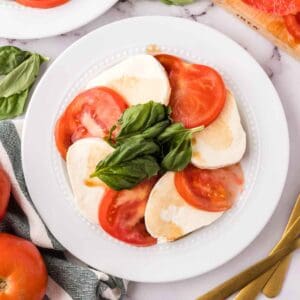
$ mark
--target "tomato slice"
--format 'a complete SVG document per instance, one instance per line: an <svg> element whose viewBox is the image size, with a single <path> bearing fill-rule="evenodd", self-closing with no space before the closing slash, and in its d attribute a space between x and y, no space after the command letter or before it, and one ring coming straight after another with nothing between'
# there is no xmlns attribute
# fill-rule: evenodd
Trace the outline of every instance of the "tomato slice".
<svg viewBox="0 0 300 300"><path fill-rule="evenodd" d="M243 0L245 3L259 10L270 14L282 16L290 14L296 14L300 9L300 1L298 0Z"/></svg>
<svg viewBox="0 0 300 300"><path fill-rule="evenodd" d="M156 178L152 178L141 183L132 189L128 190L123 190L118 192L111 189L107 190L105 195L101 202L99 210L99 222L103 229L112 236L124 242L137 246L148 246L156 244L157 240L148 233L145 226L144 217L146 204L150 193L153 186L157 180Z"/></svg>
<svg viewBox="0 0 300 300"><path fill-rule="evenodd" d="M172 109L171 117L176 122L181 122L187 128L191 128L203 125L207 126L217 118L224 106L226 98L226 89L221 76L213 69L207 66L195 64L190 64L183 61L176 57L162 54L156 57L165 68L168 73L171 86L171 95L169 104Z"/></svg>
<svg viewBox="0 0 300 300"><path fill-rule="evenodd" d="M243 172L239 164L219 169L209 170L203 170L190 165L184 170L175 174L175 185L178 192L186 202L195 207L203 210L215 212L221 211L225 211L231 208L237 195L242 191L244 180Z"/></svg>
<svg viewBox="0 0 300 300"><path fill-rule="evenodd" d="M15 300L19 299L26 300L39 300L43 299L46 291L48 278L46 267L41 255L36 247L30 242L21 238L5 233L0 233L0 300Z"/></svg>
<svg viewBox="0 0 300 300"><path fill-rule="evenodd" d="M171 69L176 69L180 68L182 64L182 60L179 58L175 56L166 54L159 54L154 57L163 65L168 74L173 70Z"/></svg>
<svg viewBox="0 0 300 300"><path fill-rule="evenodd" d="M27 6L35 8L52 8L66 3L70 0L17 0L15 1L25 6Z"/></svg>
<svg viewBox="0 0 300 300"><path fill-rule="evenodd" d="M117 93L110 88L102 87L97 87L85 91L78 95L68 106L61 117L59 119L56 124L55 133L55 138L57 147L63 158L65 158L69 146L77 140L86 137L103 137L107 135L111 127L115 124L122 114L122 113L127 107L125 100Z"/></svg>
<svg viewBox="0 0 300 300"><path fill-rule="evenodd" d="M295 39L300 40L300 12L295 15L289 14L291 15L284 16L284 20L286 25L286 27L288 31Z"/></svg>
<svg viewBox="0 0 300 300"><path fill-rule="evenodd" d="M5 172L1 169L0 170L0 221L4 218L5 214L8 204L10 196L11 188L11 184L9 179Z"/></svg>

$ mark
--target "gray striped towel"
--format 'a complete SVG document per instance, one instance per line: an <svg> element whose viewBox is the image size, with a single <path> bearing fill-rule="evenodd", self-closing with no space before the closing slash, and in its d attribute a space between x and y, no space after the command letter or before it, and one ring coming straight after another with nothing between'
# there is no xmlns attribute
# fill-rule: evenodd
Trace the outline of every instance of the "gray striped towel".
<svg viewBox="0 0 300 300"><path fill-rule="evenodd" d="M121 279L107 275L86 265L79 261L66 251L63 248L47 228L40 217L33 204L26 187L22 168L21 157L21 142L20 138L22 129L22 121L4 121L0 123L0 166L6 171L10 178L13 187L11 200L9 206L8 212L4 220L0 224L0 232L6 232L11 233L32 241L39 249L43 256L48 270L49 278L46 299L57 300L65 300L72 299L85 300L108 299L114 300L121 299L125 296L127 286L127 282Z"/></svg>

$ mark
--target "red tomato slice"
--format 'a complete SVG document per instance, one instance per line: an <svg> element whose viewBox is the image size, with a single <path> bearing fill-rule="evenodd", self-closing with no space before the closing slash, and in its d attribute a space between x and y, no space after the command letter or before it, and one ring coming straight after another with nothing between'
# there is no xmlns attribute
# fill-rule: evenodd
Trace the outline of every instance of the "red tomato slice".
<svg viewBox="0 0 300 300"><path fill-rule="evenodd" d="M239 164L227 167L213 170L203 170L190 165L184 170L175 174L175 185L177 190L186 202L195 207L203 210L216 212L221 211L225 211L231 208L237 195L242 191L244 179L242 170Z"/></svg>
<svg viewBox="0 0 300 300"><path fill-rule="evenodd" d="M182 64L182 60L179 58L175 56L166 54L159 54L155 56L155 57L163 66L167 72L168 73L170 73L172 69L176 69L180 68Z"/></svg>
<svg viewBox="0 0 300 300"><path fill-rule="evenodd" d="M55 7L66 3L70 0L17 0L15 1L25 6L27 6L35 8L50 8Z"/></svg>
<svg viewBox="0 0 300 300"><path fill-rule="evenodd" d="M117 121L120 117L122 113L127 107L125 100L121 96L111 89L104 87L97 87L85 91L78 95L68 106L57 122L55 132L56 145L63 158L65 158L69 146L77 140L86 137L103 137L107 135L110 129Z"/></svg>
<svg viewBox="0 0 300 300"><path fill-rule="evenodd" d="M0 170L0 221L3 219L6 211L10 196L11 188L11 184L9 179L5 172L1 169Z"/></svg>
<svg viewBox="0 0 300 300"><path fill-rule="evenodd" d="M132 189L130 190L123 190L119 192L109 189L102 200L99 209L99 222L103 229L112 236L124 242L137 246L148 246L156 244L156 239L150 236L145 227L144 218L145 209L148 198L152 188L156 181L156 179L152 178L141 183Z"/></svg>
<svg viewBox="0 0 300 300"><path fill-rule="evenodd" d="M31 242L9 234L4 233L0 233L0 300L39 300L43 299L46 292L48 277L47 270L42 257L38 250Z"/></svg>
<svg viewBox="0 0 300 300"><path fill-rule="evenodd" d="M296 14L300 9L300 1L298 0L242 0L249 5L254 7L266 13L282 16L290 14Z"/></svg>
<svg viewBox="0 0 300 300"><path fill-rule="evenodd" d="M288 31L295 39L300 40L300 12L295 15L292 15L284 16L284 20Z"/></svg>
<svg viewBox="0 0 300 300"><path fill-rule="evenodd" d="M158 55L156 57L166 69L168 73L172 91L169 104L172 108L172 112L171 116L175 122L181 122L187 128L191 128L203 125L207 126L216 119L222 110L226 99L226 89L221 76L213 69L207 66L187 63L179 59L179 58L168 55Z"/></svg>

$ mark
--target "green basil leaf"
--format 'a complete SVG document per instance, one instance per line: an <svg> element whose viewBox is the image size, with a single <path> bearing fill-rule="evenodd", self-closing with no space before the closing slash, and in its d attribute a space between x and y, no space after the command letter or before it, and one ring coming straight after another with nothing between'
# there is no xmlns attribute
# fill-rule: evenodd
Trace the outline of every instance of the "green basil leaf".
<svg viewBox="0 0 300 300"><path fill-rule="evenodd" d="M166 153L161 162L161 166L163 170L170 171L180 171L182 170L190 163L192 156L191 138L189 134L190 133L186 133L182 135L173 140L167 148L167 149Z"/></svg>
<svg viewBox="0 0 300 300"><path fill-rule="evenodd" d="M169 120L164 120L148 128L144 131L136 136L136 137L140 137L146 139L153 139L158 136L169 126L170 122ZM127 140L127 137L118 137L117 140L117 145L119 145L123 143L123 142Z"/></svg>
<svg viewBox="0 0 300 300"><path fill-rule="evenodd" d="M40 55L31 53L12 46L0 47L0 75L4 75L0 80L0 120L8 119L19 115L23 113L25 109L30 89L34 83L39 71L41 64L48 59Z"/></svg>
<svg viewBox="0 0 300 300"><path fill-rule="evenodd" d="M169 5L185 5L190 4L195 2L195 0L161 0L161 2L162 2Z"/></svg>
<svg viewBox="0 0 300 300"><path fill-rule="evenodd" d="M108 166L103 169L99 169L96 173L98 178L104 182L110 187L115 190L129 189L135 186L144 180L151 177L156 175L159 171L160 167L156 160L153 156L146 155L146 156L136 158L130 161L121 162L117 165L112 166Z"/></svg>
<svg viewBox="0 0 300 300"><path fill-rule="evenodd" d="M2 46L4 47L0 47L0 75L6 75L18 66L24 61L31 56L31 53L27 51L24 51L16 47L12 46Z"/></svg>
<svg viewBox="0 0 300 300"><path fill-rule="evenodd" d="M165 171L180 171L184 169L188 165L191 160L192 154L191 138L193 133L198 132L205 128L202 126L191 129L187 129L180 123L173 123L160 134L157 138L157 140L160 145L162 149L162 154L163 158L161 162L162 169Z"/></svg>
<svg viewBox="0 0 300 300"><path fill-rule="evenodd" d="M184 127L181 123L174 123L167 127L166 130L161 133L157 138L158 142L161 143L166 143L171 141L175 138L182 134L185 134L189 130L185 128Z"/></svg>
<svg viewBox="0 0 300 300"><path fill-rule="evenodd" d="M145 179L156 175L161 169L154 156L160 154L160 149L158 145L152 141L146 140L140 137L131 137L118 147L109 155L103 160L99 162L94 173L90 177L97 177L104 181L107 185L116 190L128 189L133 187Z"/></svg>
<svg viewBox="0 0 300 300"><path fill-rule="evenodd" d="M127 138L139 134L143 132L147 129L160 122L168 119L170 111L169 111L168 107L156 102L150 101L144 104L139 104L131 107L124 111L121 118L119 119L118 123L120 130L115 140Z"/></svg>
<svg viewBox="0 0 300 300"><path fill-rule="evenodd" d="M187 137L191 138L193 133L199 132L203 130L205 126L201 126L190 129L185 128L181 123L173 123L168 127L157 137L157 141L160 143L166 143L171 141L182 136L183 135Z"/></svg>
<svg viewBox="0 0 300 300"><path fill-rule="evenodd" d="M39 72L40 65L42 62L42 60L38 54L34 54L19 65L3 78L0 81L0 98L13 96L12 95L21 93L28 88L34 83Z"/></svg>
<svg viewBox="0 0 300 300"><path fill-rule="evenodd" d="M103 168L107 166L117 165L122 162L131 160L140 156L156 154L160 152L160 149L158 145L152 141L148 141L140 137L133 137L128 139L122 144L118 147L109 155L103 160L98 163L97 168Z"/></svg>
<svg viewBox="0 0 300 300"><path fill-rule="evenodd" d="M21 114L22 114L25 109L28 95L29 93L29 89L27 89L20 94L16 94L6 98L0 98L0 120L3 120L15 117Z"/></svg>

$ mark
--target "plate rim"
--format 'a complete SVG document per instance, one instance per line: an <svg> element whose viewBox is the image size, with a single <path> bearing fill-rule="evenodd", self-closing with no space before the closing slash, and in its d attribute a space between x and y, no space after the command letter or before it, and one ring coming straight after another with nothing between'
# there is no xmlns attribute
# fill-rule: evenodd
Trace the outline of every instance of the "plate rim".
<svg viewBox="0 0 300 300"><path fill-rule="evenodd" d="M273 214L280 200L286 180L289 166L290 148L288 125L283 107L281 103L280 98L274 86L269 78L268 79L278 100L276 105L282 118L282 128L285 133L283 137L285 148L285 152L282 160L283 168L281 181L277 198L273 206L265 220L263 225L254 232L248 242L246 243L230 256L228 256L222 259L216 264L204 271L200 273L195 270L193 273L191 270L189 275L176 276L175 278L166 278L158 280L154 279L156 277L152 275L152 279L143 277L143 280L139 280L137 277L125 275L126 279L127 279L139 282L147 282L151 283L166 282L172 282L194 277L201 274L204 274L219 267L227 262L231 260L247 248L257 237L266 226ZM68 51L72 51L73 47L77 47L77 43L82 43L83 40L91 35L95 34L96 31L100 31L105 27L109 27L110 25L130 21L134 22L146 19L158 19L162 21L164 19L169 19L169 21L193 23L198 26L201 26L212 30L221 35L226 39L232 42L243 51L244 51L256 66L267 76L265 72L255 59L244 49L236 42L224 34L206 25L186 19L176 17L150 16L141 16L137 17L127 18L102 26L92 31L75 42L59 55L53 64L48 68L41 81L43 80L48 72L52 72L52 68L55 68L55 62L63 57ZM22 157L25 179L27 184L28 167L25 158L25 151L24 143L22 143ZM29 116L27 112L24 124L22 135L23 140L26 135ZM114 275L111 271L103 270L104 271L116 276L123 277L122 272ZM32 99L34 99L38 86L37 86L33 94ZM28 108L29 113L31 109L32 100Z"/></svg>

